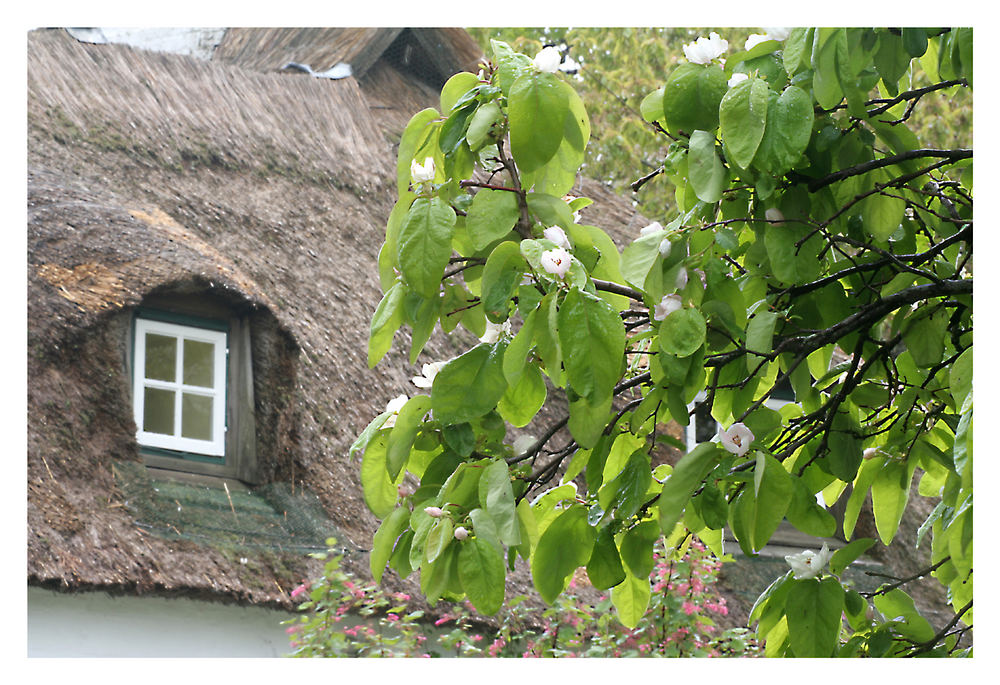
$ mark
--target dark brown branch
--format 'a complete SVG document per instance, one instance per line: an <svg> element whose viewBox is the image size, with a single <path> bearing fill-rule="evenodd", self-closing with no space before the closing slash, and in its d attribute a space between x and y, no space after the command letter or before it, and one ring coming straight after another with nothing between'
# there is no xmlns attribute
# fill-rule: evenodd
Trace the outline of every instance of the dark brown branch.
<svg viewBox="0 0 1000 685"><path fill-rule="evenodd" d="M591 279L595 287L598 290L609 292L625 296L639 302L644 302L644 296L642 292L627 286L622 285L613 282L596 279Z"/></svg>
<svg viewBox="0 0 1000 685"><path fill-rule="evenodd" d="M940 158L955 162L973 157L973 151L969 149L941 150L931 149L917 149L863 163L834 172L822 178L809 182L808 186L809 192L815 192L827 186L850 177L855 176L910 160L924 158Z"/></svg>

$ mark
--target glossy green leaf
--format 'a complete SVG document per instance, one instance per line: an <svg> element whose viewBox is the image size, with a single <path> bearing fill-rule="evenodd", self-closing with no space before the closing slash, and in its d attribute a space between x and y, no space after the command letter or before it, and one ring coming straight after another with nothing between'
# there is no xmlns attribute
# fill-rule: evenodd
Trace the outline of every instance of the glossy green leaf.
<svg viewBox="0 0 1000 685"><path fill-rule="evenodd" d="M630 573L638 578L649 577L655 565L654 551L655 545L661 533L657 520L645 520L630 528L623 534L621 542L621 556Z"/></svg>
<svg viewBox="0 0 1000 685"><path fill-rule="evenodd" d="M558 337L563 356L563 362L569 382L575 391L591 404L600 404L610 395L620 376L619 368L625 345L625 329L620 315L603 300L573 287L569 292L558 311Z"/></svg>
<svg viewBox="0 0 1000 685"><path fill-rule="evenodd" d="M838 575L852 563L869 549L874 542L873 538L859 538L849 543L835 552L830 560L829 568L832 574Z"/></svg>
<svg viewBox="0 0 1000 685"><path fill-rule="evenodd" d="M615 511L615 519L626 520L631 518L645 502L647 492L652 482L649 455L643 450L637 450L629 458L621 472L602 490L601 504L605 511Z"/></svg>
<svg viewBox="0 0 1000 685"><path fill-rule="evenodd" d="M908 501L913 468L899 462L891 461L884 465L875 477L871 486L873 512L877 531L882 542L886 545L890 544L895 535Z"/></svg>
<svg viewBox="0 0 1000 685"><path fill-rule="evenodd" d="M562 512L545 530L540 537L531 562L531 569L534 586L546 603L552 604L556 598L566 587L574 571L589 562L596 538L595 530L587 523L587 508L575 504Z"/></svg>
<svg viewBox="0 0 1000 685"><path fill-rule="evenodd" d="M482 275L481 298L487 318L494 323L501 323L508 318L509 303L519 286L527 267L517 242L507 241L496 246L487 259Z"/></svg>
<svg viewBox="0 0 1000 685"><path fill-rule="evenodd" d="M790 170L806 151L811 137L814 118L811 99L805 91L795 86L788 86L779 96L770 98L767 111L765 129L758 149L753 161L753 166L774 175L780 175Z"/></svg>
<svg viewBox="0 0 1000 685"><path fill-rule="evenodd" d="M376 309L370 324L370 328L367 359L369 368L373 368L390 349L395 332L403 322L402 302L406 291L402 283L397 283L385 293Z"/></svg>
<svg viewBox="0 0 1000 685"><path fill-rule="evenodd" d="M508 465L502 460L495 460L485 468L479 482L479 501L496 526L497 534L500 540L505 544L515 546L521 542L517 518L516 507Z"/></svg>
<svg viewBox="0 0 1000 685"><path fill-rule="evenodd" d="M404 531L408 529L410 513L408 507L398 507L383 521L374 535L370 557L370 569L375 582L379 583L399 537Z"/></svg>
<svg viewBox="0 0 1000 685"><path fill-rule="evenodd" d="M667 353L681 357L686 357L695 353L704 343L707 330L706 322L700 311L692 307L684 307L669 314L661 323L659 329L659 336L660 348Z"/></svg>
<svg viewBox="0 0 1000 685"><path fill-rule="evenodd" d="M566 118L569 114L569 101L574 92L554 74L535 71L523 74L512 84L508 100L508 109L511 149L522 172L531 172L543 166L553 158L562 143Z"/></svg>
<svg viewBox="0 0 1000 685"><path fill-rule="evenodd" d="M477 536L460 542L458 556L458 572L462 587L474 607L483 615L494 615L503 605L505 594L505 579L506 575L502 556L492 545Z"/></svg>
<svg viewBox="0 0 1000 685"><path fill-rule="evenodd" d="M762 549L767 543L783 519L791 501L794 486L792 477L776 459L759 451L754 472L755 479L753 491L746 492L741 499L749 520L750 544L755 551Z"/></svg>
<svg viewBox="0 0 1000 685"><path fill-rule="evenodd" d="M466 219L466 225L473 245L476 250L482 250L491 243L506 236L515 226L520 216L520 211L516 194L508 191L487 189L481 189L474 197Z"/></svg>
<svg viewBox="0 0 1000 685"><path fill-rule="evenodd" d="M813 579L794 581L785 601L790 646L796 657L832 657L838 644L844 603L844 591L836 579L827 577L821 580Z"/></svg>
<svg viewBox="0 0 1000 685"><path fill-rule="evenodd" d="M721 101L719 108L719 116L722 136L729 159L742 168L749 168L764 135L768 110L769 89L765 80L751 77L731 87Z"/></svg>
<svg viewBox="0 0 1000 685"><path fill-rule="evenodd" d="M407 124L401 137L398 151L397 172L397 194L402 195L409 189L411 180L411 163L434 128L428 125L440 116L438 111L432 108L427 108L413 115ZM424 158L417 160L419 164L424 164Z"/></svg>
<svg viewBox="0 0 1000 685"><path fill-rule="evenodd" d="M394 426L389 434L387 442L386 467L390 478L395 481L406 464L415 438L424 417L431 408L431 399L426 395L415 395L400 410Z"/></svg>
<svg viewBox="0 0 1000 685"><path fill-rule="evenodd" d="M704 131L694 131L689 140L688 166L689 178L696 195L701 200L708 203L714 203L720 201L727 179L726 170L716 152L714 134Z"/></svg>
<svg viewBox="0 0 1000 685"><path fill-rule="evenodd" d="M414 201L400 229L398 249L400 267L405 282L415 291L427 297L433 297L439 292L442 276L452 253L451 240L456 218L454 210L439 198L419 198Z"/></svg>
<svg viewBox="0 0 1000 685"><path fill-rule="evenodd" d="M669 535L680 518L693 492L715 465L720 457L720 449L716 443L702 443L681 458L666 481L657 502L661 532Z"/></svg>
<svg viewBox="0 0 1000 685"><path fill-rule="evenodd" d="M445 423L461 423L480 417L494 409L506 390L507 385L502 373L501 362L505 346L500 343L494 345L481 344L449 362L439 370L432 387L431 400L435 419Z"/></svg>
<svg viewBox="0 0 1000 685"><path fill-rule="evenodd" d="M588 577L592 585L598 589L607 589L617 585L625 579L626 574L622 564L621 558L612 533L610 527L604 527L597 535L591 557L586 566Z"/></svg>
<svg viewBox="0 0 1000 685"><path fill-rule="evenodd" d="M927 620L919 614L912 598L899 588L895 588L887 593L874 596L873 601L875 606L887 620L898 620L902 623L895 626L896 630L906 637L916 642L924 642L932 639L935 634L935 630Z"/></svg>
<svg viewBox="0 0 1000 685"><path fill-rule="evenodd" d="M385 433L380 433L369 443L362 458L361 469L361 480L363 496L366 504L375 516L384 519L394 510L398 498L397 485L389 476L386 466L386 449L387 439Z"/></svg>
<svg viewBox="0 0 1000 685"><path fill-rule="evenodd" d="M636 577L630 574L626 574L626 578L622 583L612 588L611 597L619 618L623 625L631 629L636 627L648 608L651 595L650 581L648 577Z"/></svg>
<svg viewBox="0 0 1000 685"><path fill-rule="evenodd" d="M814 34L811 57L811 65L813 69L813 93L818 105L824 109L831 109L841 102L844 96L838 73L839 65L847 61L848 53L846 30L842 28L816 28Z"/></svg>
<svg viewBox="0 0 1000 685"><path fill-rule="evenodd" d="M497 406L497 410L503 418L516 427L526 426L535 416L544 404L547 395L547 391L543 375L536 365L527 365L515 384L508 385Z"/></svg>
<svg viewBox="0 0 1000 685"><path fill-rule="evenodd" d="M664 89L662 109L666 125L671 132L683 131L689 134L696 130L713 131L719 126L719 104L728 90L727 77L721 68L715 65L702 65L686 62L679 65L668 78Z"/></svg>

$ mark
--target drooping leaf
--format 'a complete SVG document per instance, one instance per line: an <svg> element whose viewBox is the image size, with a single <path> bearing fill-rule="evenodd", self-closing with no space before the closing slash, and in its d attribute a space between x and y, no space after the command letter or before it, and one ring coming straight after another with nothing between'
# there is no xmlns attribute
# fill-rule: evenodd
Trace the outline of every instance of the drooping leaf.
<svg viewBox="0 0 1000 685"><path fill-rule="evenodd" d="M607 589L617 585L625 579L625 574L620 555L610 528L606 526L598 533L591 557L586 566L588 577L592 585L598 589Z"/></svg>
<svg viewBox="0 0 1000 685"><path fill-rule="evenodd" d="M769 89L767 83L762 79L751 77L731 87L720 102L719 115L722 138L730 159L740 167L745 169L750 167L764 134L768 110Z"/></svg>
<svg viewBox="0 0 1000 685"><path fill-rule="evenodd" d="M788 623L790 645L795 657L832 657L838 644L844 603L844 591L836 579L827 577L821 580L812 579L793 581L785 602L785 609Z"/></svg>
<svg viewBox="0 0 1000 685"><path fill-rule="evenodd" d="M558 336L568 380L574 391L592 404L600 404L610 395L620 376L619 369L625 345L625 329L620 315L603 300L576 288L571 288L558 311Z"/></svg>
<svg viewBox="0 0 1000 685"><path fill-rule="evenodd" d="M493 345L481 344L447 363L438 373L432 386L431 401L435 418L444 423L462 423L482 416L495 408L507 387L501 365L505 344L499 343Z"/></svg>
<svg viewBox="0 0 1000 685"><path fill-rule="evenodd" d="M507 235L514 227L521 215L516 194L512 192L502 190L482 189L474 197L466 219L466 224L473 247L477 250L482 250L491 243Z"/></svg>
<svg viewBox="0 0 1000 685"><path fill-rule="evenodd" d="M483 615L494 615L503 605L505 594L505 573L502 555L486 541L476 536L464 541L459 545L458 560L458 572L462 587L474 607Z"/></svg>
<svg viewBox="0 0 1000 685"><path fill-rule="evenodd" d="M619 619L626 627L632 629L636 627L648 608L651 595L650 581L648 577L636 577L627 573L625 580L613 588L611 594L612 601L617 611Z"/></svg>
<svg viewBox="0 0 1000 685"><path fill-rule="evenodd" d="M579 505L574 505L565 510L545 529L537 543L531 565L533 583L543 600L550 604L554 603L556 597L565 589L573 572L578 568L585 565L591 557L596 537L594 529L587 523L587 509Z"/></svg>
<svg viewBox="0 0 1000 685"><path fill-rule="evenodd" d="M398 247L400 268L405 282L415 291L427 297L434 297L439 291L442 277L452 252L451 240L456 218L454 210L439 198L418 198L412 205L400 230Z"/></svg>

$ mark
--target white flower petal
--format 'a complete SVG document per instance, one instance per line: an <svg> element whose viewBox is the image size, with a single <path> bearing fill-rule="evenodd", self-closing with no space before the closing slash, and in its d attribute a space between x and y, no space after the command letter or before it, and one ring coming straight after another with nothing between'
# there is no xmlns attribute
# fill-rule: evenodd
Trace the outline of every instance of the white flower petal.
<svg viewBox="0 0 1000 685"><path fill-rule="evenodd" d="M670 314L682 308L682 301L679 295L675 294L670 294L663 297L660 303L654 306L653 319L657 321L662 321Z"/></svg>
<svg viewBox="0 0 1000 685"><path fill-rule="evenodd" d="M743 81L748 79L750 77L746 74L742 73L734 73L727 83L728 87L732 88L734 86Z"/></svg>
<svg viewBox="0 0 1000 685"><path fill-rule="evenodd" d="M564 248L557 248L556 249L543 252L540 259L541 266L547 272L563 279L571 266L572 262L572 257Z"/></svg>
<svg viewBox="0 0 1000 685"><path fill-rule="evenodd" d="M751 34L747 39L744 48L745 51L749 51L755 46L768 40L770 40L769 36L761 34Z"/></svg>
<svg viewBox="0 0 1000 685"><path fill-rule="evenodd" d="M728 451L739 456L745 455L754 439L754 434L742 423L734 423L728 430L719 432L720 444Z"/></svg>
<svg viewBox="0 0 1000 685"><path fill-rule="evenodd" d="M557 48L553 46L549 46L542 49L536 56L533 61L535 67L543 72L553 73L557 71L562 60L561 54Z"/></svg>
<svg viewBox="0 0 1000 685"><path fill-rule="evenodd" d="M543 230L543 236L554 243L558 247L563 248L567 250L571 247L567 235L561 227L557 226L552 226Z"/></svg>

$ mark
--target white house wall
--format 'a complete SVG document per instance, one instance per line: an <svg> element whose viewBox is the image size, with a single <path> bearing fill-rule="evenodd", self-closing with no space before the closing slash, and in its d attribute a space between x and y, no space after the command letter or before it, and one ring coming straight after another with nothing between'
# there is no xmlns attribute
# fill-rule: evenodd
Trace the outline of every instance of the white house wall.
<svg viewBox="0 0 1000 685"><path fill-rule="evenodd" d="M294 616L289 613L257 607L241 607L181 598L174 599L128 596L114 597L102 592L62 593L29 586L27 593L27 657L279 657L289 652L289 641L281 622Z"/></svg>

